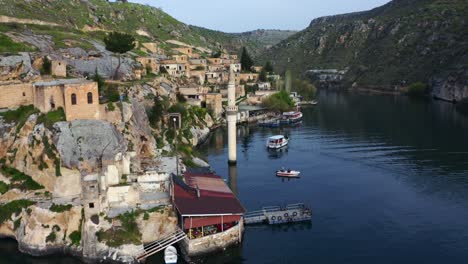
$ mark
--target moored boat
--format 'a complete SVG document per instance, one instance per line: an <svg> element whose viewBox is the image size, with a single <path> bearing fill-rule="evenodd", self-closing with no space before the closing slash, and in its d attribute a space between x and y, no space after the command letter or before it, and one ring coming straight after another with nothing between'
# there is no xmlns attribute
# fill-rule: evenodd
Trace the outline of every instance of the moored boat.
<svg viewBox="0 0 468 264"><path fill-rule="evenodd" d="M288 145L289 139L286 137L282 135L277 135L275 136L269 137L266 143L267 148L272 149L279 149L284 147Z"/></svg>
<svg viewBox="0 0 468 264"><path fill-rule="evenodd" d="M301 121L303 116L302 112L297 111L294 111L290 112L284 112L280 121L282 124L286 124L295 123Z"/></svg>
<svg viewBox="0 0 468 264"><path fill-rule="evenodd" d="M164 259L166 264L176 264L178 259L177 250L176 248L172 246L168 246L164 251Z"/></svg>
<svg viewBox="0 0 468 264"><path fill-rule="evenodd" d="M288 177L295 178L299 177L300 173L300 171L293 170L289 169L281 169L277 171L276 172L276 176L281 177Z"/></svg>

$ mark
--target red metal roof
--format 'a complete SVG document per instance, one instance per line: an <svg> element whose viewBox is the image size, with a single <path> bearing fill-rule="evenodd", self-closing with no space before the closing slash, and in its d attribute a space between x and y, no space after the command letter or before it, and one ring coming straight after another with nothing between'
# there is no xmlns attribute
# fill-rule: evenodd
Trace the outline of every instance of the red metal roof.
<svg viewBox="0 0 468 264"><path fill-rule="evenodd" d="M218 215L241 214L245 213L245 209L220 176L212 174L195 175L193 174L185 174L185 183L174 177L174 202L177 209L181 215ZM197 194L197 188L199 189L200 197Z"/></svg>

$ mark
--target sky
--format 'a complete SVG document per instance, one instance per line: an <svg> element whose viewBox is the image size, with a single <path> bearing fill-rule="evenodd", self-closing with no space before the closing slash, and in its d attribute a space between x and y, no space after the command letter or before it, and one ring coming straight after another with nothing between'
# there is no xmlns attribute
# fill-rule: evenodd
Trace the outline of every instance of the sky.
<svg viewBox="0 0 468 264"><path fill-rule="evenodd" d="M129 0L133 2L150 5L161 8L167 13L184 23L232 33L237 32L243 32L258 29L270 29L301 30L306 28L309 24L311 20L318 17L367 10L383 5L390 0L233 0Z"/></svg>

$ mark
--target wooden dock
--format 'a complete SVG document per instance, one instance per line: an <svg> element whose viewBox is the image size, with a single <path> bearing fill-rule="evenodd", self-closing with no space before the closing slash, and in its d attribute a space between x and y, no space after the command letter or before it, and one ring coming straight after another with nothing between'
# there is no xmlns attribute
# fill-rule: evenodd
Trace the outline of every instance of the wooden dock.
<svg viewBox="0 0 468 264"><path fill-rule="evenodd" d="M304 204L300 203L296 204L287 205L286 207L274 206L265 207L261 210L249 212L244 215L244 221L246 225L253 224L271 224L269 225L280 224L298 222L311 221L312 217L312 213L310 208Z"/></svg>

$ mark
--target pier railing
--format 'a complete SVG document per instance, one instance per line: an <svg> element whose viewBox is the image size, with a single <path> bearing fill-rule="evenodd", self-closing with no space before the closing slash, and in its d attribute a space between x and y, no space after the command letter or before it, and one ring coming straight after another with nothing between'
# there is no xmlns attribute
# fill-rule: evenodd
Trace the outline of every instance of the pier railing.
<svg viewBox="0 0 468 264"><path fill-rule="evenodd" d="M144 246L144 248L139 254L137 258L137 260L141 262L142 261L147 258L163 250L167 247L176 243L186 238L187 237L185 233L181 230L179 228L177 231L162 239L151 243Z"/></svg>

